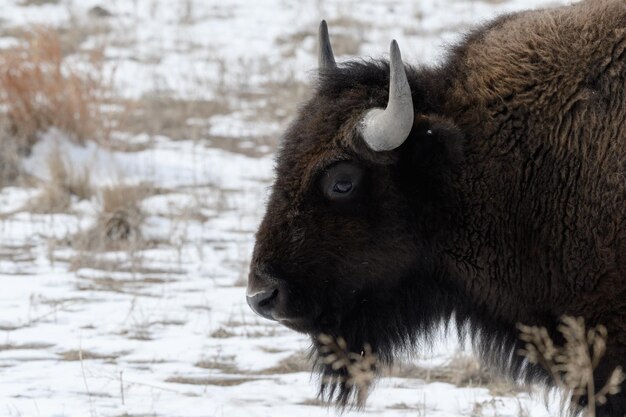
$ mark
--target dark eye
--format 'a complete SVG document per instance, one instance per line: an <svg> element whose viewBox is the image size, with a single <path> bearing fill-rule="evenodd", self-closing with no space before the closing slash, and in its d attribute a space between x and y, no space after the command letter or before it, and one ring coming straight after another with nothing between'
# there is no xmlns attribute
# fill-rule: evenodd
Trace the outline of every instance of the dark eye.
<svg viewBox="0 0 626 417"><path fill-rule="evenodd" d="M339 162L327 168L326 172L321 176L320 183L320 188L327 199L334 201L347 201L351 199L357 194L363 179L364 173L363 169L357 165L351 162Z"/></svg>
<svg viewBox="0 0 626 417"><path fill-rule="evenodd" d="M347 181L339 181L334 184L333 188L333 192L343 194L348 193L352 190L353 186L351 182Z"/></svg>

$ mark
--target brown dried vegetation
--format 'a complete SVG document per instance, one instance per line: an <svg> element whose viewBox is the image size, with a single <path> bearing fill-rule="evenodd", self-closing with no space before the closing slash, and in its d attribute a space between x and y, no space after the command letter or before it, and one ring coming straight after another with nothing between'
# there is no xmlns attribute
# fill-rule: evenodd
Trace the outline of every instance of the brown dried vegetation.
<svg viewBox="0 0 626 417"><path fill-rule="evenodd" d="M625 375L621 367L615 368L603 387L596 387L594 381L594 372L606 350L607 332L606 328L601 325L586 329L584 319L564 316L558 328L559 332L564 336L565 344L557 347L545 328L533 326L519 325L521 333L520 339L526 342L525 348L518 352L533 364L539 364L550 373L557 386L564 391L572 393L572 402L577 404L581 397L586 397L586 407L582 414L586 417L595 417L596 404L604 404L607 400L607 396L619 393L621 384L625 381Z"/></svg>
<svg viewBox="0 0 626 417"><path fill-rule="evenodd" d="M349 352L346 341L341 337L334 338L325 334L322 334L317 337L321 345L320 350L322 362L329 366L335 371L343 370L346 376L339 376L339 374L325 375L323 383L331 388L331 397L333 388L338 385L345 385L349 390L354 392L356 403L360 406L364 405L375 378L378 359L369 345L365 345L361 353Z"/></svg>
<svg viewBox="0 0 626 417"><path fill-rule="evenodd" d="M22 153L27 152L36 141L39 133L55 126L70 135L79 142L89 139L105 139L107 132L101 118L99 105L106 90L100 66L102 56L94 52L89 58L89 73L77 69L66 62L58 33L50 29L40 27L26 33L24 41L16 47L4 51L0 56L0 102L6 106L7 127L10 134L18 140L18 151Z"/></svg>
<svg viewBox="0 0 626 417"><path fill-rule="evenodd" d="M141 226L146 217L140 203L145 198L154 193L154 189L145 184L120 185L103 188L99 193L100 209L95 223L93 227L74 236L72 244L75 248L82 251L137 250L144 246L144 241L141 234Z"/></svg>

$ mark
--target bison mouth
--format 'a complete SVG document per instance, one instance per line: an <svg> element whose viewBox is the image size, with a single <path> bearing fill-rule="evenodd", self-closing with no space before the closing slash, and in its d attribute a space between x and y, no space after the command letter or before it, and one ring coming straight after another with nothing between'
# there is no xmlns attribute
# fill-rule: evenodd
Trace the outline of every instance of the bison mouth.
<svg viewBox="0 0 626 417"><path fill-rule="evenodd" d="M428 344L429 336L440 324L439 310L432 309L427 298L418 296L421 292L406 286L405 292L391 291L385 294L371 291L361 291L351 300L342 297L343 305L338 304L336 298L327 304L333 311L334 323L330 320L319 327L317 333L312 333L314 369L320 376L320 384L319 397L326 402L335 404L341 408L352 407L360 408L365 402L374 382L382 368L392 365L396 357L403 352L415 351L422 343ZM409 295L403 299L400 294Z"/></svg>
<svg viewBox="0 0 626 417"><path fill-rule="evenodd" d="M350 310L346 311L327 319L317 332L311 334L313 344L311 356L314 360L314 371L320 375L320 386L318 395L321 400L328 403L333 403L342 409L347 408L361 408L365 403L372 386L382 367L391 364L395 355L395 349L391 346L398 346L396 338L383 331L378 332L379 326L389 325L393 327L392 321L376 319L373 310L364 311L353 304Z"/></svg>
<svg viewBox="0 0 626 417"><path fill-rule="evenodd" d="M300 333L311 334L317 326L316 322L318 321L317 318L303 317L297 317L293 318L278 318L277 321L284 326L290 329Z"/></svg>
<svg viewBox="0 0 626 417"><path fill-rule="evenodd" d="M376 376L379 363L378 356L374 347L380 343L374 339L373 343L363 342L368 337L354 332L355 328L363 329L363 324L368 323L368 319L358 312L355 305L362 304L352 300L341 299L340 308L327 291L324 297L328 302L326 311L317 306L304 303L300 297L282 297L272 294L267 303L272 306L271 311L262 310L263 316L279 323L295 331L311 335L313 343L311 356L314 360L314 370L321 375L319 398L328 403L334 403L341 408L352 406L359 408L363 406ZM278 294L295 293L284 286L279 289ZM341 329L345 326L351 330L345 332ZM253 310L263 309L262 305Z"/></svg>
<svg viewBox="0 0 626 417"><path fill-rule="evenodd" d="M429 328L428 300L420 294L433 294L415 287L416 280L407 277L408 284L400 280L384 289L368 287L356 288L351 280L331 283L325 282L323 287L308 288L286 280L261 279L263 275L252 275L248 290L248 301L253 310L262 316L275 321L293 330L310 335L313 343L311 356L314 360L314 369L320 376L319 397L326 402L335 404L341 408L363 406L380 367L391 364L396 353L415 346L417 334Z"/></svg>

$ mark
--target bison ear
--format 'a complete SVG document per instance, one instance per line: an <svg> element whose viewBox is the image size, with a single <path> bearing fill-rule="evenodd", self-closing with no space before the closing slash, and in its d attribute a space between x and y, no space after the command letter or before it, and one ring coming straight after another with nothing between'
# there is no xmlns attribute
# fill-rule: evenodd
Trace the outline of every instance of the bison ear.
<svg viewBox="0 0 626 417"><path fill-rule="evenodd" d="M438 115L417 115L408 141L413 149L408 154L412 160L411 163L415 166L426 168L431 167L446 171L449 169L453 170L461 165L464 159L464 136L462 132L452 120Z"/></svg>

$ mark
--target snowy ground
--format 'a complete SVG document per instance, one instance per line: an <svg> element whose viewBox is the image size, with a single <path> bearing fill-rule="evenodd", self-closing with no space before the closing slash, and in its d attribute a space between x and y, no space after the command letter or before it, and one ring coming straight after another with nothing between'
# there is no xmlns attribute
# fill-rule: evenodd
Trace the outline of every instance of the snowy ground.
<svg viewBox="0 0 626 417"><path fill-rule="evenodd" d="M80 49L105 47L105 70L113 79L117 98L145 103L146 131L118 128L113 136L135 145L138 150L125 152L95 145L77 146L57 131L46 132L24 163L24 169L43 184L49 180L51 155L62 155L63 163L75 173L88 168L95 188L141 184L151 190L141 201L141 243L123 250L96 251L78 247L72 241L93 227L103 202L98 193L86 201L75 198L66 213L38 214L32 204L42 192L41 186L0 189L0 416L325 416L337 414L315 400L316 384L302 358L309 345L307 338L255 316L244 303L247 264L272 175L272 153L281 131L297 109L295 103L307 95L307 83L315 66L315 34L320 18L327 18L338 60L358 55L383 56L392 37L399 41L405 60L414 63L437 62L445 46L467 27L504 12L567 1L525 0L403 0L347 1L249 0L215 1L187 0L35 1L5 0L0 10L0 47L16 44L10 29L35 23L82 30ZM440 377L460 359L456 342L450 340L412 358L409 370L381 380L364 410L344 415L427 416L550 416L541 396L511 390L489 381L465 381L469 365L455 370L457 376ZM196 104L173 125L164 123L154 96ZM101 4L112 16L94 17L93 7ZM80 65L82 54L69 57Z"/></svg>

